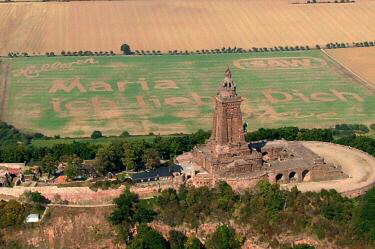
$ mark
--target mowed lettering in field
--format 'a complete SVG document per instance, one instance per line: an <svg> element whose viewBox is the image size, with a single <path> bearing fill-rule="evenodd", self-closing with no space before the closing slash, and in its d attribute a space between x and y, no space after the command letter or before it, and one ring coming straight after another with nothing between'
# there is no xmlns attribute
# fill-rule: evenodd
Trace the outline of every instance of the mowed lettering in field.
<svg viewBox="0 0 375 249"><path fill-rule="evenodd" d="M93 81L88 84L83 83L77 78L69 82L61 80L55 80L48 90L49 94L68 93L74 94L78 92L82 94L97 92L116 92L125 93L129 87L138 87L141 94L127 97L141 110L152 110L161 109L164 107L180 107L182 108L190 106L212 106L212 96L203 96L196 92L190 92L183 96L176 96L170 95L162 97L154 95L146 95L151 90L174 90L179 91L179 88L174 80L160 80L153 82L147 82L144 78L140 78L136 81L131 82L127 81L118 81L115 86L103 81ZM307 113L295 112L281 113L277 113L272 106L276 107L279 103L300 102L304 103L345 102L360 103L364 102L365 98L359 94L347 91L342 91L334 88L330 88L324 91L305 93L296 89L292 89L288 91L284 89L272 89L266 88L261 91L261 95L264 99L259 101L262 103L268 103L265 111L260 108L253 108L247 100L244 104L244 110L248 110L247 115L261 118L267 116L272 119L299 118L306 118L316 116L319 120L336 118L336 112ZM54 97L51 102L53 111L57 113L67 112L73 115L84 112L90 112L99 113L104 110L111 110L115 112L122 110L127 109L119 99L114 99L102 96L91 96L86 99L72 100L66 97L62 98Z"/></svg>
<svg viewBox="0 0 375 249"><path fill-rule="evenodd" d="M304 69L318 68L328 65L325 61L321 59L310 57L275 57L271 58L254 58L234 60L233 63L234 66L240 69L250 70L253 69L291 69L289 68Z"/></svg>
<svg viewBox="0 0 375 249"><path fill-rule="evenodd" d="M137 87L146 94L151 89L158 90L175 89L179 88L174 80L158 80L152 83L147 82L144 78L140 78L136 81L119 81L113 86L107 82L101 81L93 81L87 85L84 84L77 78L68 83L63 80L54 80L52 85L48 91L50 94L59 93L73 93L77 91L82 94L90 92L111 92L116 91L121 93L125 93L129 87ZM170 96L164 97L163 102L156 96L148 96L146 99L144 95L131 96L131 98L135 98L138 108L144 109L157 108L161 108L163 104L171 106L192 105L199 106L210 105L211 97L204 97L195 92L191 92L188 96ZM87 100L63 100L59 98L54 98L51 102L54 112L61 112L65 110L73 113L79 111L79 110L90 111L90 105L93 112L100 112L102 108L111 109L114 111L118 108L115 100L109 99L102 97L94 96Z"/></svg>
<svg viewBox="0 0 375 249"><path fill-rule="evenodd" d="M100 63L93 58L87 58L89 59L80 60L72 61L74 62L64 63L59 61L52 63L43 64L38 66L34 65L30 65L24 68L19 69L13 71L13 76L15 77L19 77L34 78L40 76L41 73L46 72L55 71L68 70L73 69L74 64L75 65L93 64L97 64Z"/></svg>

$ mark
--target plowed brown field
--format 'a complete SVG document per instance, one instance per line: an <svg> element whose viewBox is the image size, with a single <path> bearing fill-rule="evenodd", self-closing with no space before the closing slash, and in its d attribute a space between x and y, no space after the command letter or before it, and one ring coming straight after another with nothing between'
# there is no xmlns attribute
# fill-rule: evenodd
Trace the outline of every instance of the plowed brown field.
<svg viewBox="0 0 375 249"><path fill-rule="evenodd" d="M120 45L126 41L134 49L167 51L175 49L188 50L218 48L225 46L249 48L254 47L268 47L278 45L306 45L325 44L329 42L348 42L370 40L375 40L375 25L373 25L375 9L375 0L362 0L349 4L308 4L294 5L285 0L180 0L175 1L167 0L135 1L27 3L0 3L0 54L6 54L10 51L24 51L32 53L67 50L71 51L88 50L98 51L112 50L118 52Z"/></svg>
<svg viewBox="0 0 375 249"><path fill-rule="evenodd" d="M375 47L369 47L365 48L360 48L338 49L326 50L332 57L342 64L349 68L355 73L375 86Z"/></svg>

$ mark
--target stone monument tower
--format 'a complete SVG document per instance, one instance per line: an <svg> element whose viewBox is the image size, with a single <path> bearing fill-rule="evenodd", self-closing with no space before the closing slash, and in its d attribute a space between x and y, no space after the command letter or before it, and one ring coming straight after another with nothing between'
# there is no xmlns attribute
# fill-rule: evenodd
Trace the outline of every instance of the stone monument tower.
<svg viewBox="0 0 375 249"><path fill-rule="evenodd" d="M195 163L203 168L210 173L223 176L229 176L245 174L261 168L262 164L262 159L261 154L251 149L245 140L241 110L241 106L242 98L236 93L236 84L232 78L231 72L228 68L225 72L225 76L215 97L215 110L213 123L212 134L207 144L196 146L193 152Z"/></svg>
<svg viewBox="0 0 375 249"><path fill-rule="evenodd" d="M236 94L236 84L232 78L231 72L228 68L225 72L225 77L217 94L215 98L215 112L212 133L211 140L215 141L215 143L219 145L223 145L235 143L245 143L244 132L243 127L241 110L240 105L241 107L242 98Z"/></svg>
<svg viewBox="0 0 375 249"><path fill-rule="evenodd" d="M237 94L237 87L235 82L233 81L231 71L227 69L223 80L215 97L215 108L211 138L206 143L198 145L190 152L184 153L175 160L186 169L186 183L191 183L195 186L215 186L216 182L224 180L231 184L232 188L243 189L254 186L256 182L262 179L267 179L271 182L284 183L307 181L321 181L346 178L348 176L341 170L341 166L325 162L323 158L316 154L302 143L297 141L289 142L284 140L261 142L254 142L250 144L246 143L241 110L241 103L243 99ZM257 146L257 151L250 146Z"/></svg>

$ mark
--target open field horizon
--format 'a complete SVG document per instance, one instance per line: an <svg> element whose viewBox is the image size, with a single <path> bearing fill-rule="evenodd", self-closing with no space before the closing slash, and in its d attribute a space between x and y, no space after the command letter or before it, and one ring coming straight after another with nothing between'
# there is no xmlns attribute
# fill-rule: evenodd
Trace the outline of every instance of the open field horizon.
<svg viewBox="0 0 375 249"><path fill-rule="evenodd" d="M94 51L119 51L121 44L128 43L133 50L188 50L209 49L235 46L243 48L306 45L313 46L317 44L324 45L329 42L340 42L375 41L374 15L375 11L375 0L364 0L346 4L290 4L285 0L253 0L249 1L237 0L190 0L180 1L158 0L136 0L138 1L62 2L30 3L0 3L0 55L5 55L9 52L27 52L31 54L50 52L89 50Z"/></svg>
<svg viewBox="0 0 375 249"><path fill-rule="evenodd" d="M106 135L118 135L126 129L131 135L152 133L159 134L190 133L202 129L210 129L212 125L213 109L212 97L217 91L227 66L232 69L234 79L238 86L238 92L244 99L242 109L244 121L249 123L249 129L253 130L263 127L297 126L302 127L326 127L340 123L373 123L375 116L375 104L374 87L364 84L319 50L294 52L247 53L212 55L113 56L85 57L40 57L20 58L3 60L0 66L3 70L0 74L7 82L1 119L20 128L41 132L47 135L76 136L88 136L95 130L100 130Z"/></svg>

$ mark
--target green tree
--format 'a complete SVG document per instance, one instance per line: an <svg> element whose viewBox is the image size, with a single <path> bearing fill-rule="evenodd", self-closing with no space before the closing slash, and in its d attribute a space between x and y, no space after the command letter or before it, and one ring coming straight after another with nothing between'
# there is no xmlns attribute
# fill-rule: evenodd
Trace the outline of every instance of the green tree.
<svg viewBox="0 0 375 249"><path fill-rule="evenodd" d="M121 158L123 164L127 171L128 170L134 170L136 168L137 164L136 159L137 161L136 152L131 148L127 148L124 150L124 154L122 158L122 160Z"/></svg>
<svg viewBox="0 0 375 249"><path fill-rule="evenodd" d="M160 166L160 157L159 153L156 149L152 148L148 148L150 149L146 149L144 153L143 160L144 163L146 168L149 169L154 169Z"/></svg>
<svg viewBox="0 0 375 249"><path fill-rule="evenodd" d="M130 192L129 188L126 188L122 194L117 198L114 201L115 205L116 203L116 208L112 214L108 217L112 224L117 225L118 225L124 222L133 224L134 223L135 223L133 219L135 211L134 208L134 204L138 202L138 196L134 193Z"/></svg>
<svg viewBox="0 0 375 249"><path fill-rule="evenodd" d="M374 243L375 241L375 211L374 213L375 207L375 188L370 189L365 195L360 198L360 205L359 203L358 211L356 217L356 228L359 234L363 234L368 236Z"/></svg>
<svg viewBox="0 0 375 249"><path fill-rule="evenodd" d="M168 243L161 234L149 227L145 224L141 224L138 228L138 232L137 234L131 242L128 248L129 249L168 249Z"/></svg>
<svg viewBox="0 0 375 249"><path fill-rule="evenodd" d="M93 139L97 139L103 137L102 132L97 130L93 131L93 133L91 134L91 138Z"/></svg>
<svg viewBox="0 0 375 249"><path fill-rule="evenodd" d="M130 135L131 134L127 131L123 131L120 136L123 137L129 137Z"/></svg>
<svg viewBox="0 0 375 249"><path fill-rule="evenodd" d="M223 181L219 181L216 186L215 190L216 194L216 197L212 204L213 204L215 209L220 209L221 211L228 212L232 211L236 202L238 198L238 197L227 182Z"/></svg>
<svg viewBox="0 0 375 249"><path fill-rule="evenodd" d="M23 202L34 205L37 204L46 204L50 202L50 201L39 192L35 191L36 192L30 191L25 191L21 196L20 198Z"/></svg>
<svg viewBox="0 0 375 249"><path fill-rule="evenodd" d="M148 222L152 221L155 215L154 211L150 210L142 205L141 204L137 195L131 192L127 187L122 194L117 198L113 201L116 205L115 209L108 218L110 222L114 225L116 225L120 234L127 243L131 237L130 230L136 223L141 223Z"/></svg>
<svg viewBox="0 0 375 249"><path fill-rule="evenodd" d="M136 163L137 164L141 163L143 159L144 152L149 146L149 144L143 139L141 140L136 140L128 141L124 141L123 146L122 145L124 153L126 153L127 150L131 150L132 151L131 153L135 156L135 160L134 160Z"/></svg>
<svg viewBox="0 0 375 249"><path fill-rule="evenodd" d="M267 181L263 181L263 180L258 182L256 186L256 190L258 194L257 197L261 199L260 203L261 202L267 210L273 214L277 212L282 210L284 206L286 201L286 197L280 189L278 185L274 184L271 184Z"/></svg>
<svg viewBox="0 0 375 249"><path fill-rule="evenodd" d="M42 171L48 173L49 176L55 175L54 174L57 168L57 163L58 163L50 153L43 157L41 164Z"/></svg>
<svg viewBox="0 0 375 249"><path fill-rule="evenodd" d="M68 179L72 180L78 176L79 171L82 166L83 160L79 157L75 155L73 155L67 157L67 165L64 170L65 175L69 178Z"/></svg>
<svg viewBox="0 0 375 249"><path fill-rule="evenodd" d="M121 161L118 154L116 153L116 149L114 145L112 144L107 144L109 145L105 145L101 148L98 151L95 159L94 166L99 175L104 175L109 172L113 172L120 169L122 165L121 166Z"/></svg>
<svg viewBox="0 0 375 249"><path fill-rule="evenodd" d="M22 224L26 217L26 207L22 204L14 200L11 200L7 202L1 201L0 206L0 228L3 228L15 226Z"/></svg>
<svg viewBox="0 0 375 249"><path fill-rule="evenodd" d="M120 48L120 49L123 53L123 54L127 55L131 55L132 53L132 52L129 45L127 44L122 44Z"/></svg>
<svg viewBox="0 0 375 249"><path fill-rule="evenodd" d="M210 237L206 244L207 248L210 249L239 249L241 246L241 244L236 237L236 235L234 229L227 226L227 225L223 225L218 227L215 231Z"/></svg>
<svg viewBox="0 0 375 249"><path fill-rule="evenodd" d="M194 237L189 237L186 243L185 249L205 249L205 247L200 240L193 236Z"/></svg>
<svg viewBox="0 0 375 249"><path fill-rule="evenodd" d="M317 141L332 142L333 140L333 132L332 130L324 129L319 129L313 128L315 129L300 129L297 135L296 140L309 141Z"/></svg>
<svg viewBox="0 0 375 249"><path fill-rule="evenodd" d="M169 235L169 237L170 249L183 249L185 248L185 244L187 240L187 237L181 232L174 230L170 230Z"/></svg>

